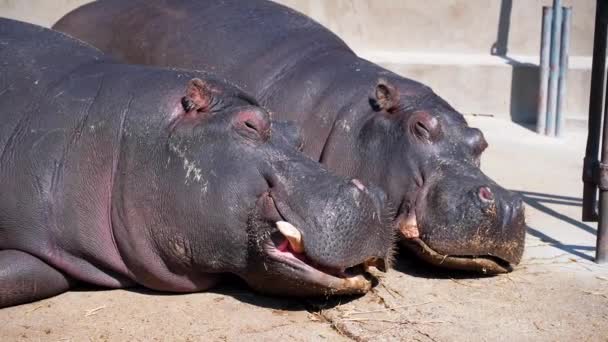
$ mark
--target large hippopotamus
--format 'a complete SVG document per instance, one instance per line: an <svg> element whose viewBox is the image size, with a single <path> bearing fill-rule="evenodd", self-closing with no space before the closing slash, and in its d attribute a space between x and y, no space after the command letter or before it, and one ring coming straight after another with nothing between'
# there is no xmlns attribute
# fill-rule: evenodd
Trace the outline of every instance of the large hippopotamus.
<svg viewBox="0 0 608 342"><path fill-rule="evenodd" d="M294 120L302 130L305 142L304 152L338 174L358 178L381 187L396 208L393 216L404 244L425 260L440 266L492 273L508 272L519 262L523 252L525 232L524 209L520 198L492 181L479 169L480 157L487 144L480 130L468 126L463 116L426 86L395 74L375 64L360 58L338 37L315 21L287 7L266 0L101 0L81 7L62 18L54 28L79 38L122 60L134 63L213 71L243 87L282 120Z"/></svg>
<svg viewBox="0 0 608 342"><path fill-rule="evenodd" d="M383 192L358 180L335 176L293 147L292 132L284 135L269 121L269 114L244 92L206 73L120 64L91 47L61 33L7 19L0 20L0 246L0 308L32 301L63 293L79 281L115 289L139 285L155 290L179 292L203 291L214 285L222 274L234 273L260 292L289 295L319 295L363 293L370 289L373 280L366 271L369 266L384 268L395 243Z"/></svg>

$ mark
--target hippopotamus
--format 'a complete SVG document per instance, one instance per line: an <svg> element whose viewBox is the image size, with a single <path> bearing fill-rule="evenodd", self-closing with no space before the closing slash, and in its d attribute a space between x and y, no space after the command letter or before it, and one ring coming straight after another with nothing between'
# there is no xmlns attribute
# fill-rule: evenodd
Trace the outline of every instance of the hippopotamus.
<svg viewBox="0 0 608 342"><path fill-rule="evenodd" d="M384 192L359 180L336 176L299 151L291 129L285 135L273 125L269 113L245 92L217 77L201 72L121 64L82 42L55 31L7 19L0 19L0 288L0 308L54 296L82 282L109 288L140 286L159 291L182 292L204 291L215 285L223 274L235 274L257 291L281 295L306 296L366 293L374 280L367 272L369 266L385 271L395 242Z"/></svg>
<svg viewBox="0 0 608 342"><path fill-rule="evenodd" d="M279 119L294 121L302 131L305 153L337 174L357 178L382 188L395 208L393 218L403 244L424 260L443 267L479 271L490 274L508 272L520 261L524 249L525 227L524 208L520 197L498 185L480 170L480 157L487 144L481 131L468 125L464 117L427 86L398 75L359 57L337 36L313 20L285 6L264 0L132 0L101 0L83 6L66 15L53 27L90 43L119 59L133 63L210 70L230 80L250 93Z"/></svg>

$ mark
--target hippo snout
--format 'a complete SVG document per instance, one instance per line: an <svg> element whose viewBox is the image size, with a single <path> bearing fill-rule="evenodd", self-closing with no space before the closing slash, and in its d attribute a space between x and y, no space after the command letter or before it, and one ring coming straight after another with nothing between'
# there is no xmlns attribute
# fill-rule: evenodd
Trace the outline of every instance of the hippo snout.
<svg viewBox="0 0 608 342"><path fill-rule="evenodd" d="M253 268L245 278L251 286L268 293L298 295L353 294L368 292L373 283L371 275L367 272L370 266L385 272L390 264L395 236L386 195L377 187L357 179L345 179L329 173L313 173L307 168L293 169L279 164L268 172L269 185L268 194L261 197L257 202L264 221L273 223L267 238L261 240L265 267L272 270L272 276L258 268ZM271 280L280 277L280 282Z"/></svg>
<svg viewBox="0 0 608 342"><path fill-rule="evenodd" d="M524 212L523 200L519 194L514 193L505 190L501 188L497 188L493 190L491 186L480 186L477 193L482 209L487 212L487 215L497 216L501 218L499 227L504 230L509 230L520 222ZM495 197L494 192L499 194L498 198Z"/></svg>
<svg viewBox="0 0 608 342"><path fill-rule="evenodd" d="M357 179L352 179L349 184L345 184L331 195L327 191L325 199L315 210L318 214L313 223L306 227L310 230L304 233L310 241L306 249L307 255L318 263L328 267L337 268L349 267L366 262L369 258L387 259L387 255L391 249L394 234L390 221L386 196L383 191L372 185L365 184Z"/></svg>
<svg viewBox="0 0 608 342"><path fill-rule="evenodd" d="M511 201L502 201L501 205L503 213L502 229L507 229L516 222L521 221L521 217L523 217L524 213L524 209L523 200L520 195L515 195Z"/></svg>
<svg viewBox="0 0 608 342"><path fill-rule="evenodd" d="M520 262L524 248L526 226L523 200L520 196L499 186L484 175L480 173L477 177L467 176L441 179L435 183L427 185L420 193L414 209L400 215L398 222L403 244L428 262L450 268L478 271L488 274L509 272Z"/></svg>

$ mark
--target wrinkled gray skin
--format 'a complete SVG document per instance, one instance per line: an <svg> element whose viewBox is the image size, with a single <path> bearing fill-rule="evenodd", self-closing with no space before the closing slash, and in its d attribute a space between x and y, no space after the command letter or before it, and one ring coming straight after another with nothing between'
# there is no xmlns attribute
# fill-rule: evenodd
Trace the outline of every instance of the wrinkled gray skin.
<svg viewBox="0 0 608 342"><path fill-rule="evenodd" d="M102 0L82 7L67 15L56 24L55 28L80 38L121 59L135 63L212 70L242 86L281 119L295 121L302 130L305 139L304 152L337 173L379 185L398 209L393 217L400 229L403 243L425 260L440 266L491 273L507 272L519 262L524 248L525 225L522 201L517 195L499 186L479 170L479 158L487 144L481 132L468 126L463 116L424 85L397 75L358 57L340 38L309 18L289 8L264 0L131 0Z"/></svg>
<svg viewBox="0 0 608 342"><path fill-rule="evenodd" d="M364 268L370 264L380 268L392 249L392 228L386 221L385 195L376 188L361 186L361 182L334 176L292 146L301 140L296 131L285 125L286 136L270 124L269 114L240 90L204 73L119 64L103 56L100 52L56 31L0 18L0 242L0 308L45 298L65 291L80 281L113 289L141 285L156 290L178 292L203 291L214 285L222 273L237 274L258 291L288 295L324 295L336 293L364 293L372 287ZM285 220L300 231L303 250L297 252L274 223Z"/></svg>

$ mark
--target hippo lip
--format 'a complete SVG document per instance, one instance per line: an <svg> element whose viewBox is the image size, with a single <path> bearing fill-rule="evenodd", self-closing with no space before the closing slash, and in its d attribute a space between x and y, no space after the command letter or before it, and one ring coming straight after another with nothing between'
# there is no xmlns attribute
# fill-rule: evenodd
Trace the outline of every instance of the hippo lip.
<svg viewBox="0 0 608 342"><path fill-rule="evenodd" d="M510 263L498 257L489 255L485 256L469 256L447 255L441 254L437 252L429 246L419 237L410 238L402 239L402 243L419 257L429 263L446 268L460 270L480 272L484 274L498 274L511 272L514 269Z"/></svg>
<svg viewBox="0 0 608 342"><path fill-rule="evenodd" d="M297 216L291 209L274 198L278 195L271 191L266 195L268 218L276 219L278 231L273 232L263 246L265 252L269 258L290 269L294 278L325 289L327 294L362 294L368 292L372 286L371 275L367 272L368 266L374 266L381 271L386 271L386 265L384 259L371 258L360 264L339 269L321 265L308 258L303 247L300 253L296 252L288 238L280 230L278 226L279 222L289 225L296 229L289 221L288 217ZM294 218L297 222L301 220Z"/></svg>
<svg viewBox="0 0 608 342"><path fill-rule="evenodd" d="M291 247L288 240L276 231L265 245L265 253L272 259L290 268L296 275L298 279L326 288L327 293L336 294L362 294L368 292L372 287L371 277L367 270L367 262L341 269L335 269L319 265L311 260L303 253L296 253Z"/></svg>
<svg viewBox="0 0 608 342"><path fill-rule="evenodd" d="M454 255L442 254L431 247L421 239L420 228L417 220L418 212L422 203L421 199L428 194L429 187L423 186L418 192L413 208L404 215L403 221L399 223L399 234L401 238L402 245L409 249L421 259L431 264L444 268L458 270L478 272L484 274L495 274L508 273L513 271L512 263L497 256L489 255Z"/></svg>

